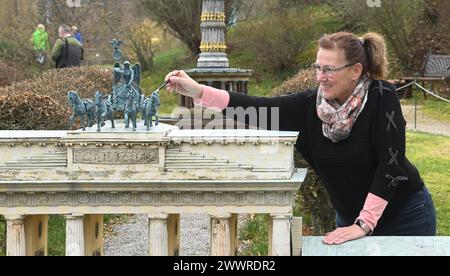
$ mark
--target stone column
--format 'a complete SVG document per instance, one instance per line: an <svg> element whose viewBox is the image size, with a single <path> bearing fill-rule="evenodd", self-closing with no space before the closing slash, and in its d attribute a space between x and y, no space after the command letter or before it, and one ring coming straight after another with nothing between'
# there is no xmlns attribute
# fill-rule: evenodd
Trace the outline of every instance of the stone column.
<svg viewBox="0 0 450 276"><path fill-rule="evenodd" d="M238 88L238 84L237 81L233 81L232 88L233 86L233 92L238 93L239 92Z"/></svg>
<svg viewBox="0 0 450 276"><path fill-rule="evenodd" d="M168 228L168 220L169 216L166 214L162 214L158 215L148 215L149 221L149 256L168 256L169 254L168 250L169 246L168 235L169 237Z"/></svg>
<svg viewBox="0 0 450 276"><path fill-rule="evenodd" d="M289 213L284 215L271 215L269 222L269 256L291 256L291 246L290 242L291 232L290 222L291 216Z"/></svg>
<svg viewBox="0 0 450 276"><path fill-rule="evenodd" d="M21 215L4 215L7 222L7 256L26 256L26 247L25 230L25 226L24 222L25 216Z"/></svg>
<svg viewBox="0 0 450 276"><path fill-rule="evenodd" d="M84 214L73 214L65 216L66 222L66 256L85 256L84 233Z"/></svg>
<svg viewBox="0 0 450 276"><path fill-rule="evenodd" d="M229 256L233 255L232 252L231 231L232 231L231 227L230 222L232 215L228 213L222 214L215 214L211 215L211 256Z"/></svg>

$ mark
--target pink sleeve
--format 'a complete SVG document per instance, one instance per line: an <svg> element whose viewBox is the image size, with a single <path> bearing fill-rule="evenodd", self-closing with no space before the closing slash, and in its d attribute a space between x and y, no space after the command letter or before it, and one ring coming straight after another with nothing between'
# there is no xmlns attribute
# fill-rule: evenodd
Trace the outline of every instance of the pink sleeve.
<svg viewBox="0 0 450 276"><path fill-rule="evenodd" d="M367 198L365 203L364 208L361 212L359 217L357 218L365 222L372 230L373 231L376 227L380 218L388 205L387 201L371 193L370 193Z"/></svg>
<svg viewBox="0 0 450 276"><path fill-rule="evenodd" d="M216 110L220 112L227 108L230 101L230 96L228 92L223 90L216 89L208 86L204 86L202 99L197 100L193 100L195 104L204 107Z"/></svg>

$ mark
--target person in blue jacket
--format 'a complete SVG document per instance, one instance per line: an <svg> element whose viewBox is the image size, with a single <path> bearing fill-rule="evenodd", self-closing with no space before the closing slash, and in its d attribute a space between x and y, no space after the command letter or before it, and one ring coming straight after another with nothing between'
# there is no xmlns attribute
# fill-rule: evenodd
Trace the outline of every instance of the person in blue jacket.
<svg viewBox="0 0 450 276"><path fill-rule="evenodd" d="M72 26L72 31L73 37L77 40L82 44L84 44L84 38L80 31L79 31L77 26Z"/></svg>

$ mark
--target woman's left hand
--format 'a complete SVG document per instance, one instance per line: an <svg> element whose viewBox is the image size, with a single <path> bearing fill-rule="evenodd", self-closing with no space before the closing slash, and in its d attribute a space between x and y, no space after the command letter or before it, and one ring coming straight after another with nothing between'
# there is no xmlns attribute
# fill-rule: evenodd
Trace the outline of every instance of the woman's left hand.
<svg viewBox="0 0 450 276"><path fill-rule="evenodd" d="M353 226L343 228L339 228L332 232L327 234L326 235L325 239L323 241L324 244L329 245L339 245L345 243L349 241L360 239L366 236L367 234L362 228L357 225L351 225Z"/></svg>

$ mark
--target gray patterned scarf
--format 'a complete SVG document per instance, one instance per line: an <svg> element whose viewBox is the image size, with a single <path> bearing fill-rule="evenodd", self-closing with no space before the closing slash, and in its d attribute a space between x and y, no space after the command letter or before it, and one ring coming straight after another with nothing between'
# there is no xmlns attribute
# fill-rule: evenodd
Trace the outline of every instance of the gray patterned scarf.
<svg viewBox="0 0 450 276"><path fill-rule="evenodd" d="M350 136L353 126L364 108L367 101L368 91L371 84L371 80L367 78L363 78L356 87L354 92L342 106L335 100L327 100L322 97L323 93L322 88L319 89L317 99L317 112L319 117L323 123L323 130L324 136L332 140L333 143L337 143L348 138Z"/></svg>

